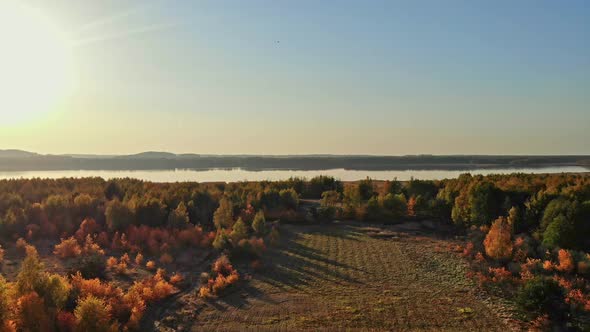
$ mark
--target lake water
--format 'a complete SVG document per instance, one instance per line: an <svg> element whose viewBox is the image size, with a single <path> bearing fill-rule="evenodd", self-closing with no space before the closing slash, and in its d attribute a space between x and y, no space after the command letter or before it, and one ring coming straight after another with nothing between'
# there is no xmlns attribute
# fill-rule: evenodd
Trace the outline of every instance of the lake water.
<svg viewBox="0 0 590 332"><path fill-rule="evenodd" d="M0 172L0 179L31 178L54 178L72 177L76 178L85 177L101 177L105 179L130 177L155 182L182 182L186 181L205 182L223 181L227 182L273 180L283 180L292 177L310 178L319 175L329 175L344 181L351 181L363 179L367 177L378 180L390 180L396 178L400 180L408 180L412 177L416 179L433 179L455 178L463 173L480 174L484 175L491 174L505 174L517 172L522 173L551 173L574 172L590 172L588 168L573 166L565 167L531 168L509 169L511 168L492 169L452 170L397 170L375 171L348 170L342 169L318 170L269 170L255 171L240 169L227 169L193 170L184 169L170 170L139 170L135 171L127 170L120 171L100 170L37 171L15 172Z"/></svg>

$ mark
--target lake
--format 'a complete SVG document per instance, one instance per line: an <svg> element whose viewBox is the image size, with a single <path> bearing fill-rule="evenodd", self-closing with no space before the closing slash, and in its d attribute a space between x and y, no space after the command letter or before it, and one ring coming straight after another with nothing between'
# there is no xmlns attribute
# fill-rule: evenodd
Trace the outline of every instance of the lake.
<svg viewBox="0 0 590 332"><path fill-rule="evenodd" d="M516 172L523 173L553 173L576 172L589 172L590 169L576 166L566 166L562 167L532 168L521 168L517 169L511 168L460 170L386 170L372 171L339 169L319 170L266 170L256 171L240 169L221 169L199 170L182 169L170 170L123 170L119 171L105 170L80 170L46 171L0 172L0 179L37 178L49 178L53 179L67 177L79 178L84 177L101 177L106 179L130 177L155 182L183 182L187 181L204 182L222 181L227 182L273 180L283 180L292 177L310 178L319 175L329 175L344 181L353 181L363 179L367 177L378 180L390 180L396 178L400 180L418 179L433 180L449 178L455 178L464 173L479 174L485 175L490 174L507 174Z"/></svg>

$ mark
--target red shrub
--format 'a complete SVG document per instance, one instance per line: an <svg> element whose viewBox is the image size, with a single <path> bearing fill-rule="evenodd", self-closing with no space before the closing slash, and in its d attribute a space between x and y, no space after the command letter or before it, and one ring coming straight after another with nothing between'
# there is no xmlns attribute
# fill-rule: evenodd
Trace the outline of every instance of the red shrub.
<svg viewBox="0 0 590 332"><path fill-rule="evenodd" d="M491 268L490 266L489 271L493 282L500 283L504 282L509 281L512 279L512 273L504 268L505 267L495 268Z"/></svg>
<svg viewBox="0 0 590 332"><path fill-rule="evenodd" d="M88 255L92 255L96 254L101 256L105 254L104 252L98 244L94 242L94 241L91 235L87 235L82 250L83 254Z"/></svg>
<svg viewBox="0 0 590 332"><path fill-rule="evenodd" d="M18 238L16 242L16 248L20 251L24 253L26 248L28 245L27 241L26 240L22 238Z"/></svg>
<svg viewBox="0 0 590 332"><path fill-rule="evenodd" d="M462 256L468 258L466 257L471 257L473 254L474 245L472 242L468 242L466 246L465 247L462 252Z"/></svg>
<svg viewBox="0 0 590 332"><path fill-rule="evenodd" d="M135 260L135 262L137 265L141 265L143 262L144 257L143 256L141 253L137 253Z"/></svg>
<svg viewBox="0 0 590 332"><path fill-rule="evenodd" d="M156 267L156 265L154 261L151 260L146 263L146 268L149 270L154 270Z"/></svg>
<svg viewBox="0 0 590 332"><path fill-rule="evenodd" d="M551 261L547 260L546 259L543 263L543 269L547 271L552 271L555 267L552 263Z"/></svg>
<svg viewBox="0 0 590 332"><path fill-rule="evenodd" d="M231 285L236 283L239 279L239 275L237 271L233 267L226 256L223 255L213 264L212 271L216 276L209 279L206 285L202 285L200 289L199 293L201 297L207 297L218 294Z"/></svg>
<svg viewBox="0 0 590 332"><path fill-rule="evenodd" d="M202 245L204 236L202 228L198 226L194 226L196 227L192 227L178 231L177 235L175 237L177 238L180 245L198 247Z"/></svg>
<svg viewBox="0 0 590 332"><path fill-rule="evenodd" d="M68 258L81 256L82 250L78 242L74 237L71 237L67 239L62 239L59 244L55 245L53 253L57 256L63 259Z"/></svg>
<svg viewBox="0 0 590 332"><path fill-rule="evenodd" d="M475 260L479 263L484 263L486 260L482 253L480 252L478 252L475 256Z"/></svg>
<svg viewBox="0 0 590 332"><path fill-rule="evenodd" d="M43 298L42 300L36 292L32 292L18 298L16 305L16 323L18 331L44 331L49 326L51 321L46 309Z"/></svg>
<svg viewBox="0 0 590 332"><path fill-rule="evenodd" d="M184 277L180 274L174 274L170 279L170 281L173 285L177 285L183 282L184 281Z"/></svg>
<svg viewBox="0 0 590 332"><path fill-rule="evenodd" d="M170 264L174 261L173 257L169 254L168 253L164 253L160 258L160 263L161 263L165 265Z"/></svg>
<svg viewBox="0 0 590 332"><path fill-rule="evenodd" d="M26 236L29 241L34 240L40 232L40 226L36 224L30 224L26 226Z"/></svg>
<svg viewBox="0 0 590 332"><path fill-rule="evenodd" d="M226 255L223 255L215 261L213 265L212 270L214 273L226 276L230 274L234 271L233 267Z"/></svg>
<svg viewBox="0 0 590 332"><path fill-rule="evenodd" d="M107 232L103 231L104 232L100 232L96 239L97 244L104 248L108 248L111 242L110 243L109 237Z"/></svg>
<svg viewBox="0 0 590 332"><path fill-rule="evenodd" d="M75 331L76 325L76 320L74 315L70 312L65 311L61 311L57 313L56 318L56 324L60 332L71 332Z"/></svg>
<svg viewBox="0 0 590 332"><path fill-rule="evenodd" d="M87 218L83 220L75 234L76 240L77 238L79 242L83 242L86 238L89 235L94 236L93 237L101 231L101 227L100 226L94 219L90 218Z"/></svg>
<svg viewBox="0 0 590 332"><path fill-rule="evenodd" d="M575 267L575 263L572 256L570 252L564 249L560 249L558 253L558 257L559 263L557 267L556 266L557 270L562 272L569 273L573 272L573 271Z"/></svg>
<svg viewBox="0 0 590 332"><path fill-rule="evenodd" d="M127 264L130 264L130 258L128 254L126 252L122 257L121 255L120 262Z"/></svg>

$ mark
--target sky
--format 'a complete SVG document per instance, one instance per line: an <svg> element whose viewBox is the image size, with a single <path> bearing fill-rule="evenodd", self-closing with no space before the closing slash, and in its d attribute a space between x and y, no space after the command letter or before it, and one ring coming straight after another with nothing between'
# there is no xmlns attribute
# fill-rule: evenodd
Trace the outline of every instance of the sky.
<svg viewBox="0 0 590 332"><path fill-rule="evenodd" d="M0 149L14 148L43 153L76 153L121 154L155 150L182 153L233 154L361 154L390 155L421 154L590 154L590 2L582 0L560 1L529 0L515 1L396 1L296 0L126 1L26 0L20 1L59 30L68 51L50 53L39 45L32 61L16 55L12 64L4 64L16 76L3 81L8 98L16 92L24 95L0 107ZM22 110L59 83L65 86L49 103L35 103L35 112ZM20 70L31 71L27 61L44 63L20 84L28 89L12 87ZM17 22L5 29L17 37L24 28ZM40 44L37 30L31 29L30 45Z"/></svg>

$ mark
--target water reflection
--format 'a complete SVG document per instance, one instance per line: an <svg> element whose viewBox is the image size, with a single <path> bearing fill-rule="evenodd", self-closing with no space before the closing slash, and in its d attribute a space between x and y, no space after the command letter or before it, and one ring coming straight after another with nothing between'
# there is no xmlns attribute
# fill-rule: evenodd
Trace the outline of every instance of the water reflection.
<svg viewBox="0 0 590 332"><path fill-rule="evenodd" d="M84 177L101 177L106 179L127 177L156 182L182 182L186 181L205 182L223 181L227 182L246 181L279 180L295 177L309 178L319 175L326 175L333 176L344 181L354 181L368 177L379 180L386 180L396 178L400 180L408 180L412 177L418 179L434 179L455 178L463 173L480 174L484 175L491 174L505 174L517 172L522 173L551 173L574 172L588 172L588 168L573 166L562 167L530 168L475 169L471 170L389 170L371 171L338 169L322 170L266 170L256 171L240 169L226 169L192 170L185 169L169 170L138 170L134 171L126 170L119 171L103 170L80 170L46 171L0 172L0 179L29 178L54 178L73 177L77 178Z"/></svg>

